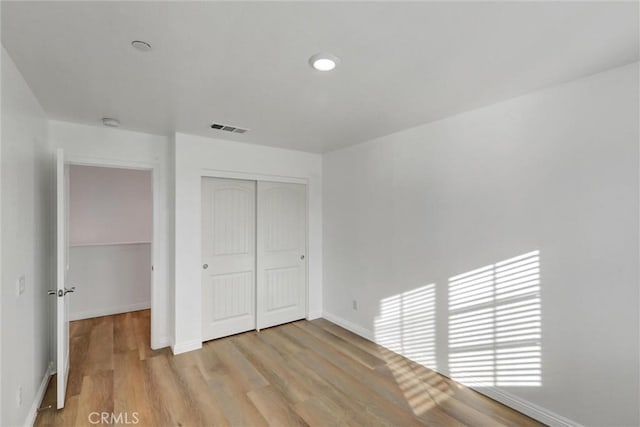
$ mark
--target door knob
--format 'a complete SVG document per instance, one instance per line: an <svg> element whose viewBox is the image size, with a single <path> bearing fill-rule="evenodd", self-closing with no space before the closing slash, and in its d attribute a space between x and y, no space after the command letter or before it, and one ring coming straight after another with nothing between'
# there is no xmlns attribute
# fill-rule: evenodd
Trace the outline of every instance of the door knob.
<svg viewBox="0 0 640 427"><path fill-rule="evenodd" d="M301 255L300 258L302 260L306 259L305 258L305 255Z"/></svg>
<svg viewBox="0 0 640 427"><path fill-rule="evenodd" d="M208 268L208 264L203 264L202 268L203 266L203 269L207 269Z"/></svg>
<svg viewBox="0 0 640 427"><path fill-rule="evenodd" d="M74 286L69 289L68 288L64 288L64 290L48 290L47 293L49 295L57 295L58 297L62 297L68 293L73 293L76 289L76 287Z"/></svg>

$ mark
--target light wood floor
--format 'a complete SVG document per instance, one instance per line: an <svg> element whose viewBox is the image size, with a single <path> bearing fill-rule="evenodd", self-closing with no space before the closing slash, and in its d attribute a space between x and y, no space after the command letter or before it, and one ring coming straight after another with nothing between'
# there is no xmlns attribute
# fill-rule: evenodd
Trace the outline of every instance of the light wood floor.
<svg viewBox="0 0 640 427"><path fill-rule="evenodd" d="M61 412L54 409L42 411L35 422L37 426L57 425L61 426L90 425L89 416L92 412L113 413L122 422L139 420L138 425L168 426L261 425L368 426L386 425L401 426L419 425L440 426L531 426L540 424L525 416L335 325L325 320L300 321L258 332L250 332L206 343L203 349L176 356L167 349L152 351L149 347L149 311L135 312L80 321L71 323L71 361L66 406ZM48 386L43 405L55 404L55 376Z"/></svg>

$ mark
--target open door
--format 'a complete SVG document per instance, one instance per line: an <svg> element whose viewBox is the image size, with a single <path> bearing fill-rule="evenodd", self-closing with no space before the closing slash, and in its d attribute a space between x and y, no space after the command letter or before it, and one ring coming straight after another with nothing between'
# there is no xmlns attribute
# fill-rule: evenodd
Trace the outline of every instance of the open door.
<svg viewBox="0 0 640 427"><path fill-rule="evenodd" d="M68 266L68 189L69 177L68 168L65 164L63 149L57 149L57 179L56 183L57 205L57 237L56 241L57 263L57 284L56 288L57 310L56 318L57 350L57 409L64 408L69 366L69 307L67 294L75 289L66 289Z"/></svg>

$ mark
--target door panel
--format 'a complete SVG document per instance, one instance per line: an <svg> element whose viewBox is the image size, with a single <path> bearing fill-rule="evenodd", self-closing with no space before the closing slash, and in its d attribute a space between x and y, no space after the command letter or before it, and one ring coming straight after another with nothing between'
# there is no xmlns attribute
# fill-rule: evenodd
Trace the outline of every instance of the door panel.
<svg viewBox="0 0 640 427"><path fill-rule="evenodd" d="M229 179L202 178L202 295L203 341L255 329L255 207L256 187L255 182Z"/></svg>
<svg viewBox="0 0 640 427"><path fill-rule="evenodd" d="M300 270L298 266L292 267L265 269L265 308L266 312L270 312L277 310L293 307L297 305L300 298L300 288L299 284L300 278Z"/></svg>
<svg viewBox="0 0 640 427"><path fill-rule="evenodd" d="M306 186L301 184L266 182L258 182L258 202L257 265L258 329L272 326L304 318L306 314L307 286L306 233Z"/></svg>
<svg viewBox="0 0 640 427"><path fill-rule="evenodd" d="M68 259L68 194L69 178L68 167L65 163L63 149L57 149L57 163L56 200L57 204L56 213L57 236L56 243L56 301L56 331L57 347L56 352L57 358L57 409L63 408L65 403L66 388L69 369L69 310L67 285Z"/></svg>
<svg viewBox="0 0 640 427"><path fill-rule="evenodd" d="M253 312L253 300L254 276L252 271L212 276L210 282L212 293L212 301L214 309L212 315L212 319L217 321L240 316L249 315Z"/></svg>

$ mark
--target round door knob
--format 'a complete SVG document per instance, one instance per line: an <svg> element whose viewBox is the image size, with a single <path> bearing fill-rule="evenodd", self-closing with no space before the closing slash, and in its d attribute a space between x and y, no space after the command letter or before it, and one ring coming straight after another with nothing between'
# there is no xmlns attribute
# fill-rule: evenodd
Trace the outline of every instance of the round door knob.
<svg viewBox="0 0 640 427"><path fill-rule="evenodd" d="M305 258L305 255L301 255L300 258L302 260L306 259Z"/></svg>
<svg viewBox="0 0 640 427"><path fill-rule="evenodd" d="M208 268L208 264L203 264L202 268L203 266L203 269L207 269Z"/></svg>

